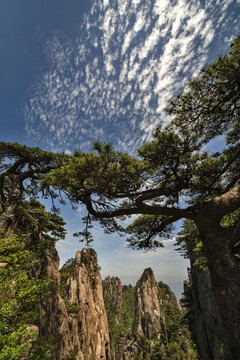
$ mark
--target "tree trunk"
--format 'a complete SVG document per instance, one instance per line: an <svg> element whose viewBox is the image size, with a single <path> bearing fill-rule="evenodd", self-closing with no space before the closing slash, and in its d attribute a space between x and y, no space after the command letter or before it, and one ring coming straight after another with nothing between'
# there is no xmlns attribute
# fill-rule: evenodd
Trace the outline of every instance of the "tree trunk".
<svg viewBox="0 0 240 360"><path fill-rule="evenodd" d="M7 200L5 201L4 206L0 214L0 229L5 231L10 227L14 226L14 222L16 221L16 210L21 200L23 187L22 186L22 185L18 180L17 176L12 176L11 179L11 188L9 191L10 194Z"/></svg>
<svg viewBox="0 0 240 360"><path fill-rule="evenodd" d="M0 229L5 231L6 230L11 226L14 221L16 217L15 213L16 209L16 204L10 204L0 215Z"/></svg>
<svg viewBox="0 0 240 360"><path fill-rule="evenodd" d="M232 359L239 359L240 349L240 268L236 258L233 253L230 239L226 235L213 214L207 212L204 214L202 213L198 218L196 222L200 233L200 237L203 243L205 253L208 263L213 293L218 307L219 313L232 354Z"/></svg>

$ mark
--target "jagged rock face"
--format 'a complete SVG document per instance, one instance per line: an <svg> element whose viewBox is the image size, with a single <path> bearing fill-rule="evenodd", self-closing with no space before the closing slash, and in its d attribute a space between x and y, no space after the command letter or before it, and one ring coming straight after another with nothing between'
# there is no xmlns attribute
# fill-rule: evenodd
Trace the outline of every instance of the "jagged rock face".
<svg viewBox="0 0 240 360"><path fill-rule="evenodd" d="M68 324L68 316L65 304L57 289L41 306L40 313L39 334L49 340L56 339L56 335L60 340L55 343L55 351L53 355L55 360L61 360L66 359L71 345L71 341L69 329ZM55 280L58 286L60 282L60 275L58 270L59 266L59 257L57 251L54 246L46 250L43 262L39 267L35 269L35 276L47 277Z"/></svg>
<svg viewBox="0 0 240 360"><path fill-rule="evenodd" d="M39 334L49 339L53 339L60 335L55 347L54 360L74 359L79 360L128 360L135 359L144 360L157 349L162 353L157 358L162 360L166 358L168 342L163 310L166 306L180 307L174 295L170 290L161 293L165 285L161 288L156 283L151 268L145 270L136 287L122 285L120 279L108 277L102 282L96 255L93 249L85 249L76 253L76 258L70 260L64 271L61 270L61 296L58 290L52 295L48 299L42 307L41 312ZM42 267L36 270L43 276L47 276L55 279L58 285L60 278L58 270L59 259L56 248L47 251ZM143 349L146 344L148 346L147 351Z"/></svg>
<svg viewBox="0 0 240 360"><path fill-rule="evenodd" d="M138 356L139 349L139 345L135 338L132 336L132 332L129 328L129 330L127 334L122 333L120 337L119 336L118 347L118 355L117 360L129 360L136 359L137 354Z"/></svg>
<svg viewBox="0 0 240 360"><path fill-rule="evenodd" d="M44 336L48 339L58 339L55 345L54 360L66 360L74 350L74 358L78 360L87 360L92 359L111 360L110 341L106 312L103 297L102 281L95 253L92 249L84 249L76 253L75 268L71 277L67 280L66 289L66 295L63 299L58 291L51 295L42 306L40 320L40 336ZM59 262L59 258L56 249L52 248L46 252L42 267L35 270L43 276L47 276L56 280L58 285L60 281L60 275L58 270Z"/></svg>
<svg viewBox="0 0 240 360"><path fill-rule="evenodd" d="M120 287L121 283L114 278L107 278L103 281L105 304L107 310L110 332L111 332L112 360L129 360L136 359L140 360L153 359L163 360L175 356L180 359L185 358L193 360L197 359L196 355L192 349L191 339L188 330L180 321L183 311L176 297L167 285L161 282L157 285L152 271L149 267L144 272L141 278L135 287L123 285L121 291L116 291L116 287ZM167 333L167 327L165 323L165 314L172 325L176 319L176 326L170 326ZM122 292L122 299L117 302L120 292ZM116 318L120 319L120 323L116 322ZM118 293L118 297L113 295ZM118 305L121 304L122 308Z"/></svg>
<svg viewBox="0 0 240 360"><path fill-rule="evenodd" d="M122 284L119 278L117 277L113 277L107 276L103 281L103 294L105 301L109 302L111 312L114 313L115 317L115 321L118 325L119 324L121 316L122 302Z"/></svg>
<svg viewBox="0 0 240 360"><path fill-rule="evenodd" d="M81 253L79 250L76 255L76 266L75 275L68 280L67 285L68 298L67 305L76 305L79 311L72 318L72 323L70 332L72 336L79 339L79 345L84 359L96 359L111 360L110 341L109 332L106 312L104 304L103 296L102 281L95 253L92 249L88 249L84 248Z"/></svg>
<svg viewBox="0 0 240 360"><path fill-rule="evenodd" d="M68 324L68 316L66 308L63 300L59 294L55 293L47 299L47 300L43 305L41 310L40 321L40 336L44 336L49 340L58 338L60 340L55 343L54 360L59 360L67 359L66 358L71 348L71 339Z"/></svg>
<svg viewBox="0 0 240 360"><path fill-rule="evenodd" d="M122 301L122 283L118 277L112 277L108 276L102 281L103 289L103 296L107 312L108 322L110 332L110 336L111 352L112 360L116 360L116 351L114 342L112 338L113 334L112 333L114 326L120 323L121 319Z"/></svg>
<svg viewBox="0 0 240 360"><path fill-rule="evenodd" d="M121 323L122 318L123 302L123 287L121 281L116 277L111 277L109 276L103 280L103 290L105 305L107 310L108 316L108 321L110 329L111 341L111 348L112 360L126 360L135 359L138 353L139 346L135 338L132 333L132 328L127 329L126 334L123 330L118 337L117 342L118 343L114 342L112 338L118 326L124 326ZM131 312L131 304L129 304L129 312Z"/></svg>
<svg viewBox="0 0 240 360"><path fill-rule="evenodd" d="M108 316L108 321L110 329L111 341L111 350L112 360L128 360L137 358L139 349L139 345L136 339L132 332L135 314L135 299L136 295L134 291L134 295L132 301L127 300L128 306L128 312L132 314L130 317L132 321L127 321L131 328L126 328L126 314L123 314L123 309L126 305L123 301L124 293L126 296L126 291L134 290L134 288L132 287L124 286L125 290L123 292L123 287L121 281L116 277L111 277L109 276L103 280L103 290L104 298ZM122 330L120 334L118 335L117 342L112 339L119 328L125 328L125 331Z"/></svg>
<svg viewBox="0 0 240 360"><path fill-rule="evenodd" d="M204 360L229 360L231 357L225 338L224 330L222 326L217 307L212 290L210 276L208 272L196 265L194 265L197 258L195 252L189 249L190 260L191 264L191 272L189 272L189 283L185 283L185 287L191 286L192 297L193 301L193 311L192 309L194 326L192 330L195 336L201 357Z"/></svg>
<svg viewBox="0 0 240 360"><path fill-rule="evenodd" d="M183 310L178 300L176 295L172 292L168 292L170 293L165 294L164 298L159 298L159 300L160 308L167 305L176 307L181 311ZM160 287L160 286L161 281L158 286ZM164 285L166 286L165 283Z"/></svg>
<svg viewBox="0 0 240 360"><path fill-rule="evenodd" d="M161 314L158 297L158 291L155 279L153 274L152 269L148 268L144 272L141 278L137 284L137 304L136 311L138 322L137 328L137 332L142 335L151 340L156 336L166 342L166 335L165 322L163 314Z"/></svg>

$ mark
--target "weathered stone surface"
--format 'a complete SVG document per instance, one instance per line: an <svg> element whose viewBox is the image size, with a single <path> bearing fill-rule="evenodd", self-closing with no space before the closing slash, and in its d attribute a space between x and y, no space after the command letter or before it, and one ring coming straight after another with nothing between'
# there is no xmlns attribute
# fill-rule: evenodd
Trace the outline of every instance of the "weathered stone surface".
<svg viewBox="0 0 240 360"><path fill-rule="evenodd" d="M75 317L78 327L77 331L81 349L84 359L96 359L111 360L110 341L109 332L106 312L103 297L102 280L97 261L95 252L91 249L84 248L81 253L77 252L76 259L77 264L76 267L75 275L69 279L67 284L68 288L68 305L76 305L79 310ZM71 332L76 331L74 322Z"/></svg>
<svg viewBox="0 0 240 360"><path fill-rule="evenodd" d="M59 338L55 346L54 360L65 360L69 358L74 358L78 360L127 360L134 359L145 360L145 354L142 346L144 341L149 344L148 355L157 345L162 349L160 359L165 359L165 348L168 342L164 314L162 309L167 306L181 308L174 294L169 289L161 298L152 270L148 267L135 287L123 285L118 278L108 277L102 282L95 251L91 249L84 248L76 253L76 257L70 261L68 270L62 274L64 280L61 284L61 288L66 285L65 291L61 290L62 297L58 290L42 305L41 312L41 318L39 330L40 336L44 336L50 339ZM56 279L57 284L61 283L58 269L59 259L55 248L47 251L42 267L37 269L41 275ZM106 305L109 318L107 319ZM122 334L118 331L123 328ZM116 329L118 335L116 340Z"/></svg>
<svg viewBox="0 0 240 360"><path fill-rule="evenodd" d="M71 345L69 328L68 325L68 316L65 304L57 289L41 306L40 311L40 317L39 332L40 336L44 336L49 340L57 340L54 345L55 349L54 355L56 360L62 360L66 358L68 354ZM55 280L58 286L60 283L60 275L58 270L59 264L59 257L56 249L53 247L46 250L44 260L41 265L41 266L35 269L36 275L42 277L47 277Z"/></svg>
<svg viewBox="0 0 240 360"><path fill-rule="evenodd" d="M117 350L113 340L113 334L112 332L115 325L120 323L121 319L122 301L122 283L118 277L112 277L108 276L102 281L103 287L103 296L108 317L108 322L110 334L110 340L111 352L112 360L116 360L116 356ZM117 359L121 359L120 358L118 353Z"/></svg>
<svg viewBox="0 0 240 360"><path fill-rule="evenodd" d="M160 298L159 301L160 308L167 305L173 306L177 307L181 312L183 310L178 300L176 295L171 291L169 293L165 294L164 298Z"/></svg>
<svg viewBox="0 0 240 360"><path fill-rule="evenodd" d="M130 328L127 334L122 333L119 339L118 346L118 360L130 360L135 359L139 351L139 345L135 338L132 336L132 332Z"/></svg>
<svg viewBox="0 0 240 360"><path fill-rule="evenodd" d="M116 323L119 324L121 318L122 300L122 284L119 278L117 277L113 277L107 276L103 281L103 293L104 299L108 301L110 305L111 311L114 314Z"/></svg>
<svg viewBox="0 0 240 360"><path fill-rule="evenodd" d="M137 330L138 334L143 335L147 338L151 340L157 333L157 337L162 339L164 342L167 340L166 336L165 321L164 317L160 310L157 285L154 276L152 269L150 268L144 270L144 272L141 278L137 284L137 299L136 314L138 321Z"/></svg>
<svg viewBox="0 0 240 360"><path fill-rule="evenodd" d="M62 299L58 291L48 298L41 308L40 327L40 336L44 336L48 339L58 339L55 346L55 353L54 355L56 360L64 360L75 350L74 355L77 360L99 359L104 360L111 360L110 339L107 318L103 297L102 280L94 250L84 248L81 253L79 250L76 254L76 264L74 273L67 281L67 298ZM60 282L60 275L58 270L59 262L59 258L55 248L47 252L42 267L36 270L43 276L47 276L56 280L58 285Z"/></svg>
<svg viewBox="0 0 240 360"><path fill-rule="evenodd" d="M134 359L143 360L158 346L162 349L160 353L164 355L158 358L164 360L165 348L167 342L167 335L165 323L164 314L161 309L161 305L166 307L166 305L182 310L175 295L170 290L167 292L165 291L163 297L159 297L159 289L154 278L153 271L149 267L145 271L135 287L122 285L119 279L107 277L103 282L104 296L107 309L110 331L115 339L112 343L112 359L121 360L127 360ZM119 332L120 329L124 329ZM148 354L146 352L147 347Z"/></svg>
<svg viewBox="0 0 240 360"><path fill-rule="evenodd" d="M189 248L189 252L191 265L191 271L189 271L189 283L185 283L185 287L190 286L193 300L193 307L192 311L194 324L192 331L197 343L202 360L229 360L231 357L225 338L224 330L222 326L217 307L212 290L210 276L208 272L195 264L197 257L196 253Z"/></svg>
<svg viewBox="0 0 240 360"><path fill-rule="evenodd" d="M0 263L0 267L5 267L9 264L6 263Z"/></svg>

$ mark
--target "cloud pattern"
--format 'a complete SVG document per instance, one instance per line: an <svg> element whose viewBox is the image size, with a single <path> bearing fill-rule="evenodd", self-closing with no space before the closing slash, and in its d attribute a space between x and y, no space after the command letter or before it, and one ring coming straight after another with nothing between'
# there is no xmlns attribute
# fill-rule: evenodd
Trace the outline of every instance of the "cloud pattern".
<svg viewBox="0 0 240 360"><path fill-rule="evenodd" d="M192 2L185 0L153 0L149 2L142 0L93 0L91 10L85 16L79 30L79 36L73 40L56 33L46 40L45 51L48 61L49 69L31 87L28 100L24 105L22 113L26 123L27 135L32 144L53 151L71 151L75 149L88 150L90 142L97 140L114 143L119 150L131 152L139 147L142 143L150 138L153 130L161 121L168 121L164 109L170 98L182 89L189 79L196 74L205 63L212 60L216 53L223 51L239 30L237 15L240 9L240 0L196 0Z"/></svg>

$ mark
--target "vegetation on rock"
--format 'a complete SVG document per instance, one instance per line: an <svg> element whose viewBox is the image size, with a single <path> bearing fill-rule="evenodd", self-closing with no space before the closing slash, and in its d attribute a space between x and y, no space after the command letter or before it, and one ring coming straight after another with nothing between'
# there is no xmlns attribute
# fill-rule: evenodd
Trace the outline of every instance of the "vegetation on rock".
<svg viewBox="0 0 240 360"><path fill-rule="evenodd" d="M158 293L159 299L161 306L165 319L167 338L168 340L164 350L166 359L193 359L191 360L198 359L198 355L196 349L196 347L193 342L191 334L188 327L188 323L185 318L185 311L177 304L176 297L171 291L167 284L160 282L158 284ZM153 360L157 359L156 355L159 354L165 355L164 354L160 343L154 349L154 355Z"/></svg>
<svg viewBox="0 0 240 360"><path fill-rule="evenodd" d="M116 359L120 359L122 355L119 351L119 344L125 340L125 350L126 352L128 342L133 343L135 348L134 359L150 360L173 359L185 360L192 359L198 359L198 355L192 340L190 332L182 310L175 296L167 285L161 282L158 285L158 305L161 310L166 328L166 340L159 336L163 330L160 321L152 340L138 332L138 325L139 321L136 310L137 302L137 296L142 296L137 293L137 288L149 280L149 275L153 276L152 270L148 267L144 272L136 286L122 286L122 305L120 309L118 307L113 296L105 289L104 293L105 307L106 305L109 326L114 345ZM112 288L116 285L113 277L111 284ZM109 282L103 281L103 290L107 283L109 287ZM143 320L151 322L152 314L149 314L149 319ZM114 295L114 290L110 293ZM119 317L120 321L116 321Z"/></svg>
<svg viewBox="0 0 240 360"><path fill-rule="evenodd" d="M19 237L11 233L6 237L1 236L0 241L0 256L1 260L0 269L0 316L1 320L0 327L0 359L40 359L50 359L51 352L53 344L46 339L38 337L39 329L40 304L47 299L50 294L57 288L54 280L47 278L40 278L35 276L31 276L31 270L38 265L41 260L42 251L31 246L24 246L25 242L25 237Z"/></svg>

